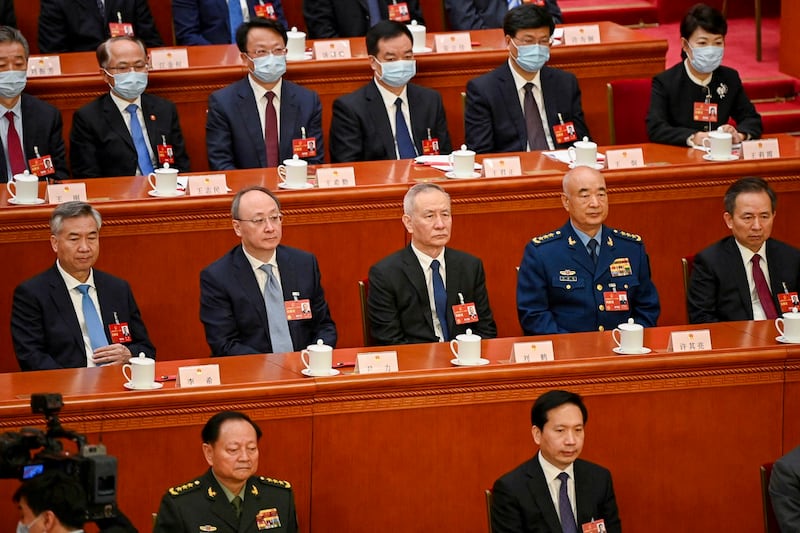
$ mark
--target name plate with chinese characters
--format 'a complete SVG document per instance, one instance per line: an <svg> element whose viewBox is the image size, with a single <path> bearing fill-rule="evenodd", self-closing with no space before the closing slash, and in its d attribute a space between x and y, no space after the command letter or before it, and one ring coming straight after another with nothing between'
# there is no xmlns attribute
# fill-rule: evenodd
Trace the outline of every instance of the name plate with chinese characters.
<svg viewBox="0 0 800 533"><path fill-rule="evenodd" d="M342 59L351 58L350 44L348 40L325 40L323 41L316 41L313 46L315 59L321 60Z"/></svg>
<svg viewBox="0 0 800 533"><path fill-rule="evenodd" d="M28 66L27 77L33 77L56 76L61 75L60 57L58 56L31 56L28 60Z"/></svg>
<svg viewBox="0 0 800 533"><path fill-rule="evenodd" d="M188 366L178 368L178 378L176 383L176 387L183 388L201 387L210 386L221 385L219 369L219 364L210 364L206 365Z"/></svg>
<svg viewBox="0 0 800 533"><path fill-rule="evenodd" d="M486 177L497 177L518 176L522 175L520 159L517 155L511 157L491 158L487 158L483 160L484 173Z"/></svg>
<svg viewBox="0 0 800 533"><path fill-rule="evenodd" d="M86 183L70 183L68 184L56 184L47 186L46 197L49 204L58 204L70 201L81 201L86 202L87 198Z"/></svg>
<svg viewBox="0 0 800 533"><path fill-rule="evenodd" d="M512 350L511 363L526 363L548 361L554 361L554 354L552 341L533 341L531 342L524 342L514 343Z"/></svg>
<svg viewBox="0 0 800 533"><path fill-rule="evenodd" d="M672 332L667 350L671 352L684 352L712 350L710 334L710 330L706 329L704 330L699 330Z"/></svg>
<svg viewBox="0 0 800 533"><path fill-rule="evenodd" d="M778 143L778 139L761 139L761 140L742 141L742 149L743 159L748 160L779 158L780 156Z"/></svg>
<svg viewBox="0 0 800 533"><path fill-rule="evenodd" d="M356 185L354 173L354 167L338 167L336 168L318 168L316 174L318 187L322 188L351 187Z"/></svg>
<svg viewBox="0 0 800 533"><path fill-rule="evenodd" d="M600 43L600 34L599 25L585 25L581 26L570 26L564 27L564 45L583 45L596 44Z"/></svg>
<svg viewBox="0 0 800 533"><path fill-rule="evenodd" d="M605 152L608 170L630 168L640 168L644 166L643 152L641 148L629 148L631 149L608 150Z"/></svg>
<svg viewBox="0 0 800 533"><path fill-rule="evenodd" d="M384 352L375 352L361 353L357 354L356 365L353 373L368 374L399 372L399 371L396 351L386 351Z"/></svg>
<svg viewBox="0 0 800 533"><path fill-rule="evenodd" d="M226 183L226 174L210 174L206 175L188 176L188 191L191 196L202 196L227 194L229 190Z"/></svg>
<svg viewBox="0 0 800 533"><path fill-rule="evenodd" d="M464 52L472 50L471 38L469 32L463 32L461 33L436 34L434 42L436 53L443 53Z"/></svg>
<svg viewBox="0 0 800 533"><path fill-rule="evenodd" d="M184 69L189 68L188 52L186 48L159 48L150 51L152 69L157 70Z"/></svg>

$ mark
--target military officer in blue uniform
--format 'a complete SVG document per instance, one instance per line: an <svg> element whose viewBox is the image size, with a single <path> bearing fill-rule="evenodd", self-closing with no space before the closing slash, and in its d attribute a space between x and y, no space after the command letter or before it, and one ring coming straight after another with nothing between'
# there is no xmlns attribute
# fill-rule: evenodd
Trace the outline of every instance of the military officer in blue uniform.
<svg viewBox="0 0 800 533"><path fill-rule="evenodd" d="M608 214L608 202L605 181L601 173L591 167L577 167L564 175L562 202L571 219L560 229L534 238L526 246L518 277L517 298L518 316L525 335L535 335L612 329L630 318L645 327L655 326L660 312L659 297L650 277L649 261L640 236L607 227L603 224Z"/></svg>
<svg viewBox="0 0 800 533"><path fill-rule="evenodd" d="M211 468L201 477L169 489L162 499L153 531L157 533L193 533L205 531L220 533L285 533L296 533L298 529L293 493L288 482L254 475L258 465L258 441L262 434L260 428L244 413L225 411L212 416L203 428L203 453Z"/></svg>

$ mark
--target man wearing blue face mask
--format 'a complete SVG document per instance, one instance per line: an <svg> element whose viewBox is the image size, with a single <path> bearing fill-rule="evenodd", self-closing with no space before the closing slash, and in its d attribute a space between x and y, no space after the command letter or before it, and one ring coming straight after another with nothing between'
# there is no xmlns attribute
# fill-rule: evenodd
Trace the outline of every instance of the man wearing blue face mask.
<svg viewBox="0 0 800 533"><path fill-rule="evenodd" d="M6 182L14 175L29 171L42 176L63 179L68 175L65 150L62 134L62 119L59 111L53 106L23 92L26 85L29 50L27 41L19 31L10 27L0 26L0 138L2 142L0 149L0 182ZM44 160L49 156L49 163L45 169ZM36 172L36 168L40 168L40 172Z"/></svg>
<svg viewBox="0 0 800 533"><path fill-rule="evenodd" d="M653 78L650 108L647 117L648 134L652 142L682 146L701 146L709 131L721 129L732 134L734 144L761 136L762 130L761 118L745 93L738 73L733 69L721 65L727 28L727 24L721 12L705 4L697 4L688 11L680 26L682 53L683 61ZM728 123L731 119L736 122L736 127Z"/></svg>
<svg viewBox="0 0 800 533"><path fill-rule="evenodd" d="M286 71L287 33L281 23L275 20L256 18L239 26L236 33L237 45L249 73L245 78L211 94L209 98L206 128L206 140L209 165L211 170L276 167L295 154L312 164L321 164L324 158L324 148L321 129L322 107L317 93L282 78Z"/></svg>
<svg viewBox="0 0 800 533"><path fill-rule="evenodd" d="M488 73L468 82L465 115L465 130L467 147L479 153L517 152L566 148L574 141L589 136L582 109L580 88L574 74L545 66L550 56L550 44L555 25L551 16L545 8L530 4L524 4L509 11L504 19L503 27L509 54L508 62Z"/></svg>
<svg viewBox="0 0 800 533"><path fill-rule="evenodd" d="M146 175L166 163L182 172L190 172L190 162L185 150L183 137L174 103L162 98L144 93L148 80L148 57L144 43L139 38L122 36L109 39L97 48L97 58L103 78L110 88L110 92L85 105L74 114L70 138L70 157L73 176L78 179L98 177Z"/></svg>
<svg viewBox="0 0 800 533"><path fill-rule="evenodd" d="M441 95L434 90L409 83L416 73L416 64L412 52L413 38L407 27L400 22L385 20L378 23L367 32L366 43L370 64L375 76L372 81L352 93L338 98L334 103L330 134L332 162L346 162L370 160L407 159L422 155L449 154L452 149Z"/></svg>

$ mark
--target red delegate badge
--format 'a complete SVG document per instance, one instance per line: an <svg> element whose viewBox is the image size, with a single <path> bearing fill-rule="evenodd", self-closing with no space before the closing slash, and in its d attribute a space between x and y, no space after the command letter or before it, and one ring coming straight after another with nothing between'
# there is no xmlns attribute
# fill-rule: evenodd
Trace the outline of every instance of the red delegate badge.
<svg viewBox="0 0 800 533"><path fill-rule="evenodd" d="M124 23L121 22L117 23L109 23L109 29L111 37L115 37L126 36L130 37L134 36L134 32L133 27L131 23Z"/></svg>
<svg viewBox="0 0 800 533"><path fill-rule="evenodd" d="M717 122L717 117L718 105L714 103L696 102L695 101L693 111L693 120L701 122Z"/></svg>
<svg viewBox="0 0 800 533"><path fill-rule="evenodd" d="M423 139L422 141L423 155L439 155L440 153L439 142L438 138L433 138L429 139Z"/></svg>
<svg viewBox="0 0 800 533"><path fill-rule="evenodd" d="M55 170L53 165L51 156L48 155L43 156L31 159L28 162L31 173L37 176L41 177L54 174Z"/></svg>
<svg viewBox="0 0 800 533"><path fill-rule="evenodd" d="M173 164L174 162L174 153L172 145L166 144L158 144L157 149L159 162L162 166L164 163Z"/></svg>
<svg viewBox="0 0 800 533"><path fill-rule="evenodd" d="M577 136L574 124L572 121L566 123L554 125L553 128L556 138L556 143L559 144L576 141L577 140Z"/></svg>
<svg viewBox="0 0 800 533"><path fill-rule="evenodd" d="M259 4L254 6L254 10L257 17L275 20L277 19L277 16L274 7L272 3L268 3L264 4Z"/></svg>
<svg viewBox="0 0 800 533"><path fill-rule="evenodd" d="M127 322L121 323L109 324L109 330L113 344L120 344L132 342L132 338L130 334L129 326Z"/></svg>
<svg viewBox="0 0 800 533"><path fill-rule="evenodd" d="M410 13L406 2L400 2L396 3L390 4L389 3L388 8L389 19L393 21L401 22L405 22L410 21Z"/></svg>
<svg viewBox="0 0 800 533"><path fill-rule="evenodd" d="M603 293L605 310L608 311L628 311L629 307L627 293L626 291L609 291Z"/></svg>
<svg viewBox="0 0 800 533"><path fill-rule="evenodd" d="M793 308L797 307L800 312L800 299L798 299L798 292L785 292L783 293L778 293L778 299L782 313L786 313L791 312Z"/></svg>
<svg viewBox="0 0 800 533"><path fill-rule="evenodd" d="M317 155L315 138L300 138L292 140L292 146L293 154L298 155L299 158L304 158L313 157Z"/></svg>
<svg viewBox="0 0 800 533"><path fill-rule="evenodd" d="M284 301L287 318L288 321L309 319L312 318L312 312L309 299L304 299L300 300L294 300Z"/></svg>
<svg viewBox="0 0 800 533"><path fill-rule="evenodd" d="M456 324L459 325L478 322L479 318L476 309L475 304L471 302L454 305L452 308Z"/></svg>

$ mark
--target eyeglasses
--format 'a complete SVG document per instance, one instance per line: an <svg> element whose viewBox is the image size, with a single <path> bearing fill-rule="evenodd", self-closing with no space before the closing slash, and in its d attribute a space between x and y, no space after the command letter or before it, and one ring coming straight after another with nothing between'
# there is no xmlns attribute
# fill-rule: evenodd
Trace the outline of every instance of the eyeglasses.
<svg viewBox="0 0 800 533"><path fill-rule="evenodd" d="M140 72L144 72L150 69L149 68L148 64L144 62L139 62L132 65L124 64L112 67L106 67L105 70L109 73L124 73L132 71Z"/></svg>
<svg viewBox="0 0 800 533"><path fill-rule="evenodd" d="M270 215L266 217L259 217L251 219L234 219L240 222L247 222L259 227L264 227L268 221L272 226L280 225L282 222L283 216L281 213L276 215Z"/></svg>
<svg viewBox="0 0 800 533"><path fill-rule="evenodd" d="M284 47L278 47L270 50L262 49L258 49L253 52L248 51L248 55L252 58L253 57L262 57L267 55L280 56L284 56L288 54L288 49Z"/></svg>

